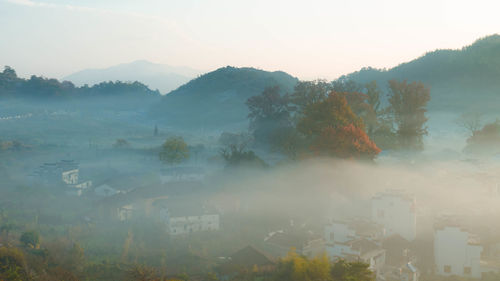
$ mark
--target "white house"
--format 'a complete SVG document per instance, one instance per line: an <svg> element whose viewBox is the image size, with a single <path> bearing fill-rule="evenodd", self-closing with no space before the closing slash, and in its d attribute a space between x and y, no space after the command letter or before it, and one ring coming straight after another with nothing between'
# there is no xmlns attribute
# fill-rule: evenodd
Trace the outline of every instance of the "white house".
<svg viewBox="0 0 500 281"><path fill-rule="evenodd" d="M385 234L384 230L381 226L365 220L358 220L342 221L332 220L331 223L327 224L324 229L324 235L326 243L331 244L335 242L344 242L360 238L365 238L369 240L379 240L383 238Z"/></svg>
<svg viewBox="0 0 500 281"><path fill-rule="evenodd" d="M62 179L63 182L68 185L73 185L78 183L79 179L79 169L71 169L73 170L64 171L61 173Z"/></svg>
<svg viewBox="0 0 500 281"><path fill-rule="evenodd" d="M398 234L410 242L416 239L416 200L414 196L403 191L397 190L390 190L385 192L379 193L374 196L371 201L371 213L372 221L385 227L385 236L390 236L394 234Z"/></svg>
<svg viewBox="0 0 500 281"><path fill-rule="evenodd" d="M129 204L118 208L117 211L117 215L119 220L122 221L126 221L130 220L133 216L133 215L135 208L133 204Z"/></svg>
<svg viewBox="0 0 500 281"><path fill-rule="evenodd" d="M205 178L205 173L202 168L194 167L172 167L174 168L165 169L161 171L160 176L160 180L162 184L173 182L184 182L203 181Z"/></svg>
<svg viewBox="0 0 500 281"><path fill-rule="evenodd" d="M385 264L385 250L381 248L381 246L375 242L367 239L362 238L360 239L355 239L344 242L337 242L333 244L326 244L326 251L329 257L334 260L339 258L342 259L354 261L361 261L369 264L369 269L373 271L378 276L380 275L383 268Z"/></svg>
<svg viewBox="0 0 500 281"><path fill-rule="evenodd" d="M383 229L373 223L362 221L355 221L345 222L333 221L325 226L324 237L326 243L325 248L327 254L332 260L340 258L348 260L360 260L370 265L370 269L379 276L385 264L385 257L386 251L381 246L379 239L383 237Z"/></svg>
<svg viewBox="0 0 500 281"><path fill-rule="evenodd" d="M435 229L434 246L434 252L437 275L448 276L455 275L464 277L475 278L481 278L481 257L482 247L479 243L478 239L473 238L469 233L457 226L446 226Z"/></svg>
<svg viewBox="0 0 500 281"><path fill-rule="evenodd" d="M216 231L220 229L220 219L218 214L212 213L208 214L190 215L172 215L168 208L162 208L160 211L160 219L166 223L168 232L172 235L177 235L186 234L194 232L205 231Z"/></svg>

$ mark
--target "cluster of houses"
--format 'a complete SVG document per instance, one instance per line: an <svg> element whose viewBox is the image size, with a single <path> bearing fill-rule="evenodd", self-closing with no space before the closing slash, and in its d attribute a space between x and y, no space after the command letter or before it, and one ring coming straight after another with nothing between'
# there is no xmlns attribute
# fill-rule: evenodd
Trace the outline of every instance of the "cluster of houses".
<svg viewBox="0 0 500 281"><path fill-rule="evenodd" d="M124 222L139 219L148 218L155 219L165 225L167 232L171 235L182 235L196 232L211 231L218 231L220 228L220 217L218 212L199 202L194 201L190 201L189 204L185 202L181 205L175 197L171 199L167 196L158 196L154 197L136 200L132 203L121 206L116 209L118 220Z"/></svg>
<svg viewBox="0 0 500 281"><path fill-rule="evenodd" d="M92 181L82 181L79 176L80 173L79 164L73 160L62 160L58 162L45 163L38 168L32 175L34 178L43 184L52 186L65 188L65 192L70 195L81 196L83 192L92 186Z"/></svg>
<svg viewBox="0 0 500 281"><path fill-rule="evenodd" d="M271 232L264 238L266 255L278 258L286 255L292 247L297 253L310 257L314 257L325 252L331 260L340 259L365 262L376 275L378 280L393 281L418 281L423 272L416 266L423 262L428 262L429 256L421 257L422 253L426 251L432 251L433 265L425 269L425 273L432 275L447 276L459 276L465 278L479 279L485 274L500 271L500 243L481 243L480 239L450 219L436 218L437 222L433 227L432 242L428 242L428 249L419 249L424 242L417 240L417 206L415 196L400 190L390 190L374 195L371 199L370 218L355 218L347 220L332 220L324 226L324 233L319 235L295 226L291 222L290 227Z"/></svg>
<svg viewBox="0 0 500 281"><path fill-rule="evenodd" d="M97 205L111 214L111 218L123 222L136 219L149 218L156 219L165 224L166 230L172 235L180 235L203 231L217 231L220 227L219 212L202 203L189 200L192 204L180 204L175 197L181 193L189 193L197 183L204 179L205 173L203 169L194 167L177 167L161 170L160 175L159 193L144 197L144 188L138 187L126 189L130 184L129 179L123 179L129 183L118 180L105 181L92 188L92 181L81 181L79 164L73 160L62 160L54 163L45 163L36 169L32 175L33 179L38 183L48 186L63 188L67 195L80 196L85 193L99 200ZM165 184L169 184L173 188L167 189L174 195L171 200L165 193ZM113 188L118 186L122 188Z"/></svg>
<svg viewBox="0 0 500 281"><path fill-rule="evenodd" d="M371 269L375 272L379 280L394 280L417 281L421 273L416 266L419 258L415 251L415 243L417 236L416 198L412 195L401 190L390 190L374 195L371 200L371 220L364 222L353 220L346 222L333 221L325 227L326 251L330 257L351 260L360 260L369 264ZM434 225L433 245L434 267L433 274L444 276L456 276L479 279L486 273L500 271L500 256L491 255L486 259L480 239L463 228L454 220L437 218L438 222Z"/></svg>

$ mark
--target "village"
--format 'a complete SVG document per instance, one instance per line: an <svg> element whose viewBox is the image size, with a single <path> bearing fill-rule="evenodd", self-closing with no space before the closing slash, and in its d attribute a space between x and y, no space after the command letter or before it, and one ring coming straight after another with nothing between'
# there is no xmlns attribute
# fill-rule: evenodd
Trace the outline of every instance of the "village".
<svg viewBox="0 0 500 281"><path fill-rule="evenodd" d="M243 268L267 271L281 258L285 258L291 250L310 259L325 254L332 260L363 261L376 275L377 280L396 281L418 281L423 276L456 276L478 280L485 275L500 272L500 239L498 225L476 222L472 213L469 217L435 209L431 210L413 194L403 189L386 189L385 191L373 193L369 199L359 203L370 205L364 216L351 217L334 213L326 215L328 220L318 227L290 218L281 228L271 229L257 243L249 241L248 245L224 256L214 257L214 267L221 280L228 279ZM243 198L216 195L206 190L207 180L210 176L202 167L178 166L159 169L155 183L145 186L138 180L122 177L97 181L81 177L79 164L73 160L62 160L55 163L44 163L31 175L32 181L42 185L55 187L70 197L91 200L94 207L85 216L86 220L114 221L126 225L139 220L148 220L163 226L166 232L174 239L188 239L193 233L224 233L229 222L226 218L230 213L244 212L250 203ZM498 204L500 200L498 186L485 190L485 195Z"/></svg>

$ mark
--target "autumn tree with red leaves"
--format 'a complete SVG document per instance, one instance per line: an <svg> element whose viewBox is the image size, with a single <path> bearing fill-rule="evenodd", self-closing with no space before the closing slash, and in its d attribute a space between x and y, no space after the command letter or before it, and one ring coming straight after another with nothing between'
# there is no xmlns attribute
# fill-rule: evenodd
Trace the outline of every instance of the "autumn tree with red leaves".
<svg viewBox="0 0 500 281"><path fill-rule="evenodd" d="M347 102L345 95L341 93L331 92L326 99L309 105L305 109L302 117L297 124L297 129L309 139L310 143L309 149L316 155L344 158L354 158L373 159L380 151L380 150L365 132L362 119L354 114Z"/></svg>
<svg viewBox="0 0 500 281"><path fill-rule="evenodd" d="M324 128L320 136L312 147L313 151L318 154L328 156L343 158L373 159L381 151L362 129L351 124L335 129L331 127Z"/></svg>

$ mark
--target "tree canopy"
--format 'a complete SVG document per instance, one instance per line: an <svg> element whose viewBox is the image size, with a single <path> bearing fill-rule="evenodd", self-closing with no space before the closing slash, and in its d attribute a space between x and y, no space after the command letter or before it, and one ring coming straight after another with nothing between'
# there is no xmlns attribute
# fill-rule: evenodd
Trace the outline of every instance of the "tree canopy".
<svg viewBox="0 0 500 281"><path fill-rule="evenodd" d="M163 144L159 153L160 160L166 164L177 164L189 158L189 150L188 146L182 137L169 137Z"/></svg>

